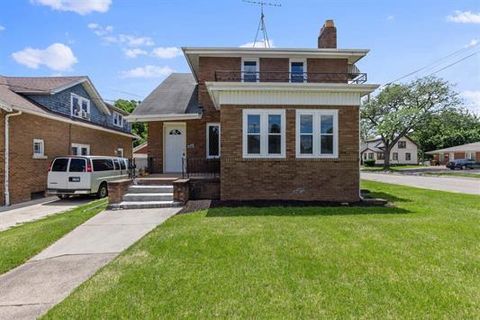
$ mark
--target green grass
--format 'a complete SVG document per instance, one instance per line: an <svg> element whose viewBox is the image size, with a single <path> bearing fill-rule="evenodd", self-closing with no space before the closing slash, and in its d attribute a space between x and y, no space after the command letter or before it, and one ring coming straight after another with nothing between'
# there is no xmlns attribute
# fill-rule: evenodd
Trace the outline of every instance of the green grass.
<svg viewBox="0 0 480 320"><path fill-rule="evenodd" d="M478 319L480 312L480 197L370 182L364 182L362 187L372 190L373 195L390 199L396 207L366 207L218 208L174 217L153 231L96 274L46 315L46 319L119 319L123 318L152 319L313 319L326 318L399 319L406 318L429 319Z"/></svg>
<svg viewBox="0 0 480 320"><path fill-rule="evenodd" d="M95 201L71 210L17 226L4 231L0 232L0 274L1 274L25 262L30 258L37 254L54 242L93 216L106 208L106 199Z"/></svg>
<svg viewBox="0 0 480 320"><path fill-rule="evenodd" d="M450 172L427 172L423 173L423 175L434 176L445 176L462 177L475 178L480 179L480 173L473 173L457 172L454 171Z"/></svg>

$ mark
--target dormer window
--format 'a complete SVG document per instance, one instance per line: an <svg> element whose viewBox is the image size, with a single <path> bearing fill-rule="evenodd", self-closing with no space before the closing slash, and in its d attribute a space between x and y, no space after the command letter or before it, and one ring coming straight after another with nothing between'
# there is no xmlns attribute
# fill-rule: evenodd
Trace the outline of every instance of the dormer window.
<svg viewBox="0 0 480 320"><path fill-rule="evenodd" d="M113 112L113 124L118 127L122 128L124 123L123 116L121 114L117 112Z"/></svg>
<svg viewBox="0 0 480 320"><path fill-rule="evenodd" d="M305 82L306 78L306 61L304 60L290 60L290 82Z"/></svg>
<svg viewBox="0 0 480 320"><path fill-rule="evenodd" d="M90 100L73 93L71 95L71 116L89 120L90 118Z"/></svg>
<svg viewBox="0 0 480 320"><path fill-rule="evenodd" d="M259 60L257 59L243 59L242 62L242 81L245 82L258 82L259 68Z"/></svg>

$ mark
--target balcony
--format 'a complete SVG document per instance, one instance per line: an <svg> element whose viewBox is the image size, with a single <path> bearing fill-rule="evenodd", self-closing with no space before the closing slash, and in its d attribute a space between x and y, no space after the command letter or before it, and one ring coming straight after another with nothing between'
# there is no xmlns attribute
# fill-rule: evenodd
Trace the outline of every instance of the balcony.
<svg viewBox="0 0 480 320"><path fill-rule="evenodd" d="M274 71L258 72L231 70L219 70L215 72L215 81L220 82L264 82L297 83L335 83L358 84L366 83L367 79L367 74L365 73L354 72L340 73L332 73L292 72Z"/></svg>

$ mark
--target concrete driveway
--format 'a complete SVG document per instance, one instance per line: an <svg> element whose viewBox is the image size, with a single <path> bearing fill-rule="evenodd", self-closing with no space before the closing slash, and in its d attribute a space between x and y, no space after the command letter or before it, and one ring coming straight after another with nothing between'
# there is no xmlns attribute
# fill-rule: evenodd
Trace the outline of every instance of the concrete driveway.
<svg viewBox="0 0 480 320"><path fill-rule="evenodd" d="M480 195L480 179L473 178L451 177L445 177L441 176L437 177L394 174L361 172L361 179L402 185L428 189L469 194Z"/></svg>
<svg viewBox="0 0 480 320"><path fill-rule="evenodd" d="M112 260L121 252L130 246L158 225L177 213L182 208L164 208L158 209L107 211L100 213L75 229L26 263L0 276L0 319L36 319L65 298L78 286L89 278L100 268Z"/></svg>
<svg viewBox="0 0 480 320"><path fill-rule="evenodd" d="M56 196L44 199L32 201L0 209L0 231L5 230L15 225L35 220L40 219L46 216L55 214L66 211L87 203L93 200L92 198L75 198L63 200L59 200Z"/></svg>

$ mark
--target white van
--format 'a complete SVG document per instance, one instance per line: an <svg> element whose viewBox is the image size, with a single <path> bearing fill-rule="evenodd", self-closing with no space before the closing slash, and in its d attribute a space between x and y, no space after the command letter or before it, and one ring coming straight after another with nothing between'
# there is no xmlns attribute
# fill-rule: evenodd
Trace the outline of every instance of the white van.
<svg viewBox="0 0 480 320"><path fill-rule="evenodd" d="M53 160L49 168L47 186L47 193L51 195L56 195L62 199L67 198L71 195L90 195L94 194L101 198L108 196L107 182L115 180L124 179L129 177L129 164L127 159L116 157L92 156L67 156L63 157L58 157Z"/></svg>

